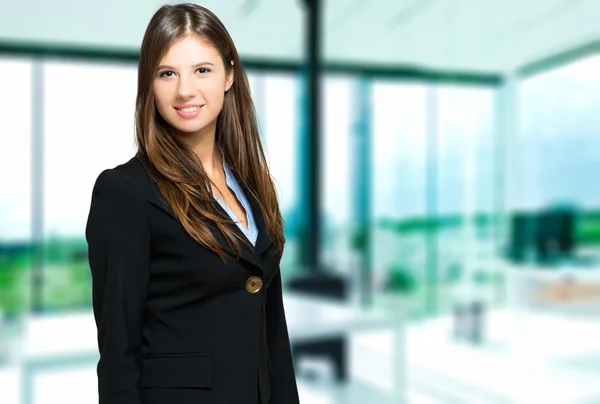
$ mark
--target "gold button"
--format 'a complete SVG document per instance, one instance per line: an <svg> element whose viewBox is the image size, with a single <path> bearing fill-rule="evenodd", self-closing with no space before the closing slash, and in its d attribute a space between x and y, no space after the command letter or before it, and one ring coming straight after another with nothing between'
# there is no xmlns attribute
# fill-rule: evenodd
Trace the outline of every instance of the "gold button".
<svg viewBox="0 0 600 404"><path fill-rule="evenodd" d="M258 292L262 288L263 282L261 278L257 276L252 276L247 280L246 285L246 289L248 292L253 294Z"/></svg>

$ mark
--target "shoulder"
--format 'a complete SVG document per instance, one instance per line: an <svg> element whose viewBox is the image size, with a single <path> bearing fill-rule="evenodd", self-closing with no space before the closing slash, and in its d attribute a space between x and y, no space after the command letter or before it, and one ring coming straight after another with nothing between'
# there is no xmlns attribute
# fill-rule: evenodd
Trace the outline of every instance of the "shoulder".
<svg viewBox="0 0 600 404"><path fill-rule="evenodd" d="M131 160L114 167L104 169L97 177L94 184L92 197L96 197L100 195L106 196L112 199L126 199L132 201L144 199L150 188L150 180L146 171L136 155L130 159Z"/></svg>
<svg viewBox="0 0 600 404"><path fill-rule="evenodd" d="M134 158L113 168L106 168L97 177L93 187L89 214L85 232L88 243L105 240L109 237L114 238L117 233L121 237L140 238L149 233L145 206L147 198L148 180L144 169Z"/></svg>

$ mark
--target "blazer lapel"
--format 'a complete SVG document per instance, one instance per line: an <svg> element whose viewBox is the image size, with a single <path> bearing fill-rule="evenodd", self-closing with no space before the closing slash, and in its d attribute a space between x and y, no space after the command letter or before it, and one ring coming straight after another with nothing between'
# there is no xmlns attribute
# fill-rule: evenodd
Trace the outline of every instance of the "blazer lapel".
<svg viewBox="0 0 600 404"><path fill-rule="evenodd" d="M257 201L251 193L240 183L240 185L251 207L254 218L258 231L257 239L254 247L245 243L240 243L240 258L252 264L262 271L263 269L260 255L272 244L273 239L267 230L265 220ZM178 222L177 216L167 201L162 194L157 183L150 178L152 191L148 197L149 202L162 210ZM210 221L204 221L214 232L222 248L235 257L237 257L235 249L231 247L216 225ZM137 153L136 158L142 165L147 172L149 172L149 167L148 162ZM215 200L214 202L223 217L230 219L230 217L220 204ZM229 227L234 231L236 231L243 239L248 240L244 233L234 224Z"/></svg>
<svg viewBox="0 0 600 404"><path fill-rule="evenodd" d="M239 182L241 188L249 203L258 231L257 239L254 248L254 252L259 255L266 251L270 245L274 242L274 239L266 227L266 222L257 200L243 184Z"/></svg>

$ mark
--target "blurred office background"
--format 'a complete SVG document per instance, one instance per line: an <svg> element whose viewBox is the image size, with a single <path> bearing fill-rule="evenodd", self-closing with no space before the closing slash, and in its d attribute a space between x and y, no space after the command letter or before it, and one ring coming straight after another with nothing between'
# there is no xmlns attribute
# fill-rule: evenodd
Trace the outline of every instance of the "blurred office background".
<svg viewBox="0 0 600 404"><path fill-rule="evenodd" d="M286 295L313 302L316 311L331 311L336 328L324 333L320 318L302 324L303 312L289 309L288 319L306 334L293 345L303 403L600 403L600 292L600 217L600 23L600 1L529 0L470 0L322 1L320 10L319 119L306 120L310 107L308 48L308 6L301 0L207 0L199 3L216 12L232 34L248 73L272 172L277 181L286 225L287 244L282 263ZM128 160L134 154L133 125L137 54L145 26L162 1L59 1L47 2L0 0L0 403L93 403L97 399L94 355L95 337L91 316L91 282L84 231L93 183L100 171Z"/></svg>

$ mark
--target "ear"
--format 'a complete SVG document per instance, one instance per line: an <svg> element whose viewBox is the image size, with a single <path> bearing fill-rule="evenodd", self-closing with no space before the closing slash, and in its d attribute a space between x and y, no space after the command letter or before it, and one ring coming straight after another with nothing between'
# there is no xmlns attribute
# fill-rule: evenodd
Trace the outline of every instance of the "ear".
<svg viewBox="0 0 600 404"><path fill-rule="evenodd" d="M227 76L227 77L225 89L225 92L229 91L229 90L233 84L234 80L234 72L232 68ZM232 67L234 64L234 63L232 60L231 63Z"/></svg>

